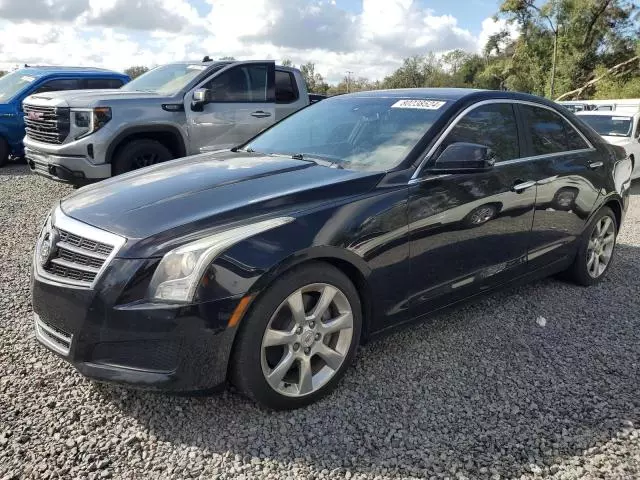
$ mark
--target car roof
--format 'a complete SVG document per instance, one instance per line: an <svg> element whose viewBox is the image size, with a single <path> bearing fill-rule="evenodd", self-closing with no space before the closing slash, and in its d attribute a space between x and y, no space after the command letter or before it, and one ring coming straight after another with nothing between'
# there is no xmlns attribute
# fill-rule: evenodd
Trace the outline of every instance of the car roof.
<svg viewBox="0 0 640 480"><path fill-rule="evenodd" d="M634 116L634 115L638 115L638 112L632 112L621 110L606 111L602 110L594 110L590 111L581 111L574 113L579 116L584 116L588 115L593 116L605 116L626 117L630 118Z"/></svg>
<svg viewBox="0 0 640 480"><path fill-rule="evenodd" d="M448 101L456 101L464 99L476 101L490 100L494 99L499 100L517 100L542 104L557 108L558 105L544 98L524 93L496 90L487 90L464 88L409 88L407 89L379 90L365 91L342 95L339 97L367 97L390 98L425 99L430 99Z"/></svg>
<svg viewBox="0 0 640 480"><path fill-rule="evenodd" d="M41 76L53 73L66 75L67 74L99 74L117 76L125 76L125 74L106 69L94 67L80 67L58 66L30 66L18 70L26 75Z"/></svg>

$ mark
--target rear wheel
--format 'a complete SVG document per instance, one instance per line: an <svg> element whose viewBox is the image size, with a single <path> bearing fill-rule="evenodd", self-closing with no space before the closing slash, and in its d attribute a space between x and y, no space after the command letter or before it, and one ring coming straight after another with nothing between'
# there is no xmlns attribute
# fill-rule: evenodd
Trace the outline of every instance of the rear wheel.
<svg viewBox="0 0 640 480"><path fill-rule="evenodd" d="M120 147L114 158L113 165L113 174L117 175L141 168L164 162L172 159L173 155L164 145L157 141L150 139L134 140Z"/></svg>
<svg viewBox="0 0 640 480"><path fill-rule="evenodd" d="M9 155L9 146L6 140L5 139L0 137L0 167L4 166L8 161Z"/></svg>
<svg viewBox="0 0 640 480"><path fill-rule="evenodd" d="M278 410L299 408L317 400L331 391L336 385L352 361L359 341L362 321L360 300L356 289L347 277L333 266L317 263L293 269L277 280L253 305L242 326L235 349L232 367L232 382L244 393L266 407Z"/></svg>
<svg viewBox="0 0 640 480"><path fill-rule="evenodd" d="M612 262L615 248L618 230L616 218L612 210L607 207L603 207L596 214L584 233L574 262L566 273L569 279L581 285L589 286L600 282L608 270Z"/></svg>

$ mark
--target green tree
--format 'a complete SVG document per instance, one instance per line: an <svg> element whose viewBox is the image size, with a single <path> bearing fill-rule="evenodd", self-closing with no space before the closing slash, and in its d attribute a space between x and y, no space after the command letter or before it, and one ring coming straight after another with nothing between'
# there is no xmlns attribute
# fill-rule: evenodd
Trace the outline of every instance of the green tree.
<svg viewBox="0 0 640 480"><path fill-rule="evenodd" d="M313 93L326 94L329 88L329 86L325 81L322 75L315 71L315 63L309 62L301 66L300 70L304 78L309 92Z"/></svg>
<svg viewBox="0 0 640 480"><path fill-rule="evenodd" d="M295 67L293 63L290 59L283 59L281 63L282 66L289 67Z"/></svg>
<svg viewBox="0 0 640 480"><path fill-rule="evenodd" d="M145 66L133 66L126 69L125 69L124 73L130 77L132 79L134 79L145 73L149 70L149 68Z"/></svg>
<svg viewBox="0 0 640 480"><path fill-rule="evenodd" d="M231 56L224 56L219 59L221 61L235 61L236 59L235 57Z"/></svg>

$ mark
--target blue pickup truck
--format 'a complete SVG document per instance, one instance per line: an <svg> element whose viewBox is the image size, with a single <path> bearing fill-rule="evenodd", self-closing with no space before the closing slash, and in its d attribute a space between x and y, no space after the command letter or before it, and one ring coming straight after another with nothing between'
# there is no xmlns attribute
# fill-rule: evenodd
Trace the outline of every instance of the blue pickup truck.
<svg viewBox="0 0 640 480"><path fill-rule="evenodd" d="M39 66L20 69L0 77L0 166L5 165L11 156L19 157L23 155L23 140L25 132L22 104L23 99L32 94L51 91L87 89L111 89L120 87L129 81L129 77L123 74L103 69L92 68Z"/></svg>

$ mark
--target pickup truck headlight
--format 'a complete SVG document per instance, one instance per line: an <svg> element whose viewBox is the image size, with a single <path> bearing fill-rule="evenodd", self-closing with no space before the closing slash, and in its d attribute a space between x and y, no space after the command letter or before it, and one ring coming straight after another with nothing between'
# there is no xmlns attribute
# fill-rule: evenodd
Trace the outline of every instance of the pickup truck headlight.
<svg viewBox="0 0 640 480"><path fill-rule="evenodd" d="M103 127L112 117L110 107L98 107L91 109L71 109L73 125L75 130L75 140L91 134Z"/></svg>
<svg viewBox="0 0 640 480"><path fill-rule="evenodd" d="M293 221L292 217L280 217L234 228L214 234L172 250L163 257L154 274L148 288L148 297L153 300L186 303L193 301L196 289L202 277L212 261L221 253L236 243L250 237Z"/></svg>

